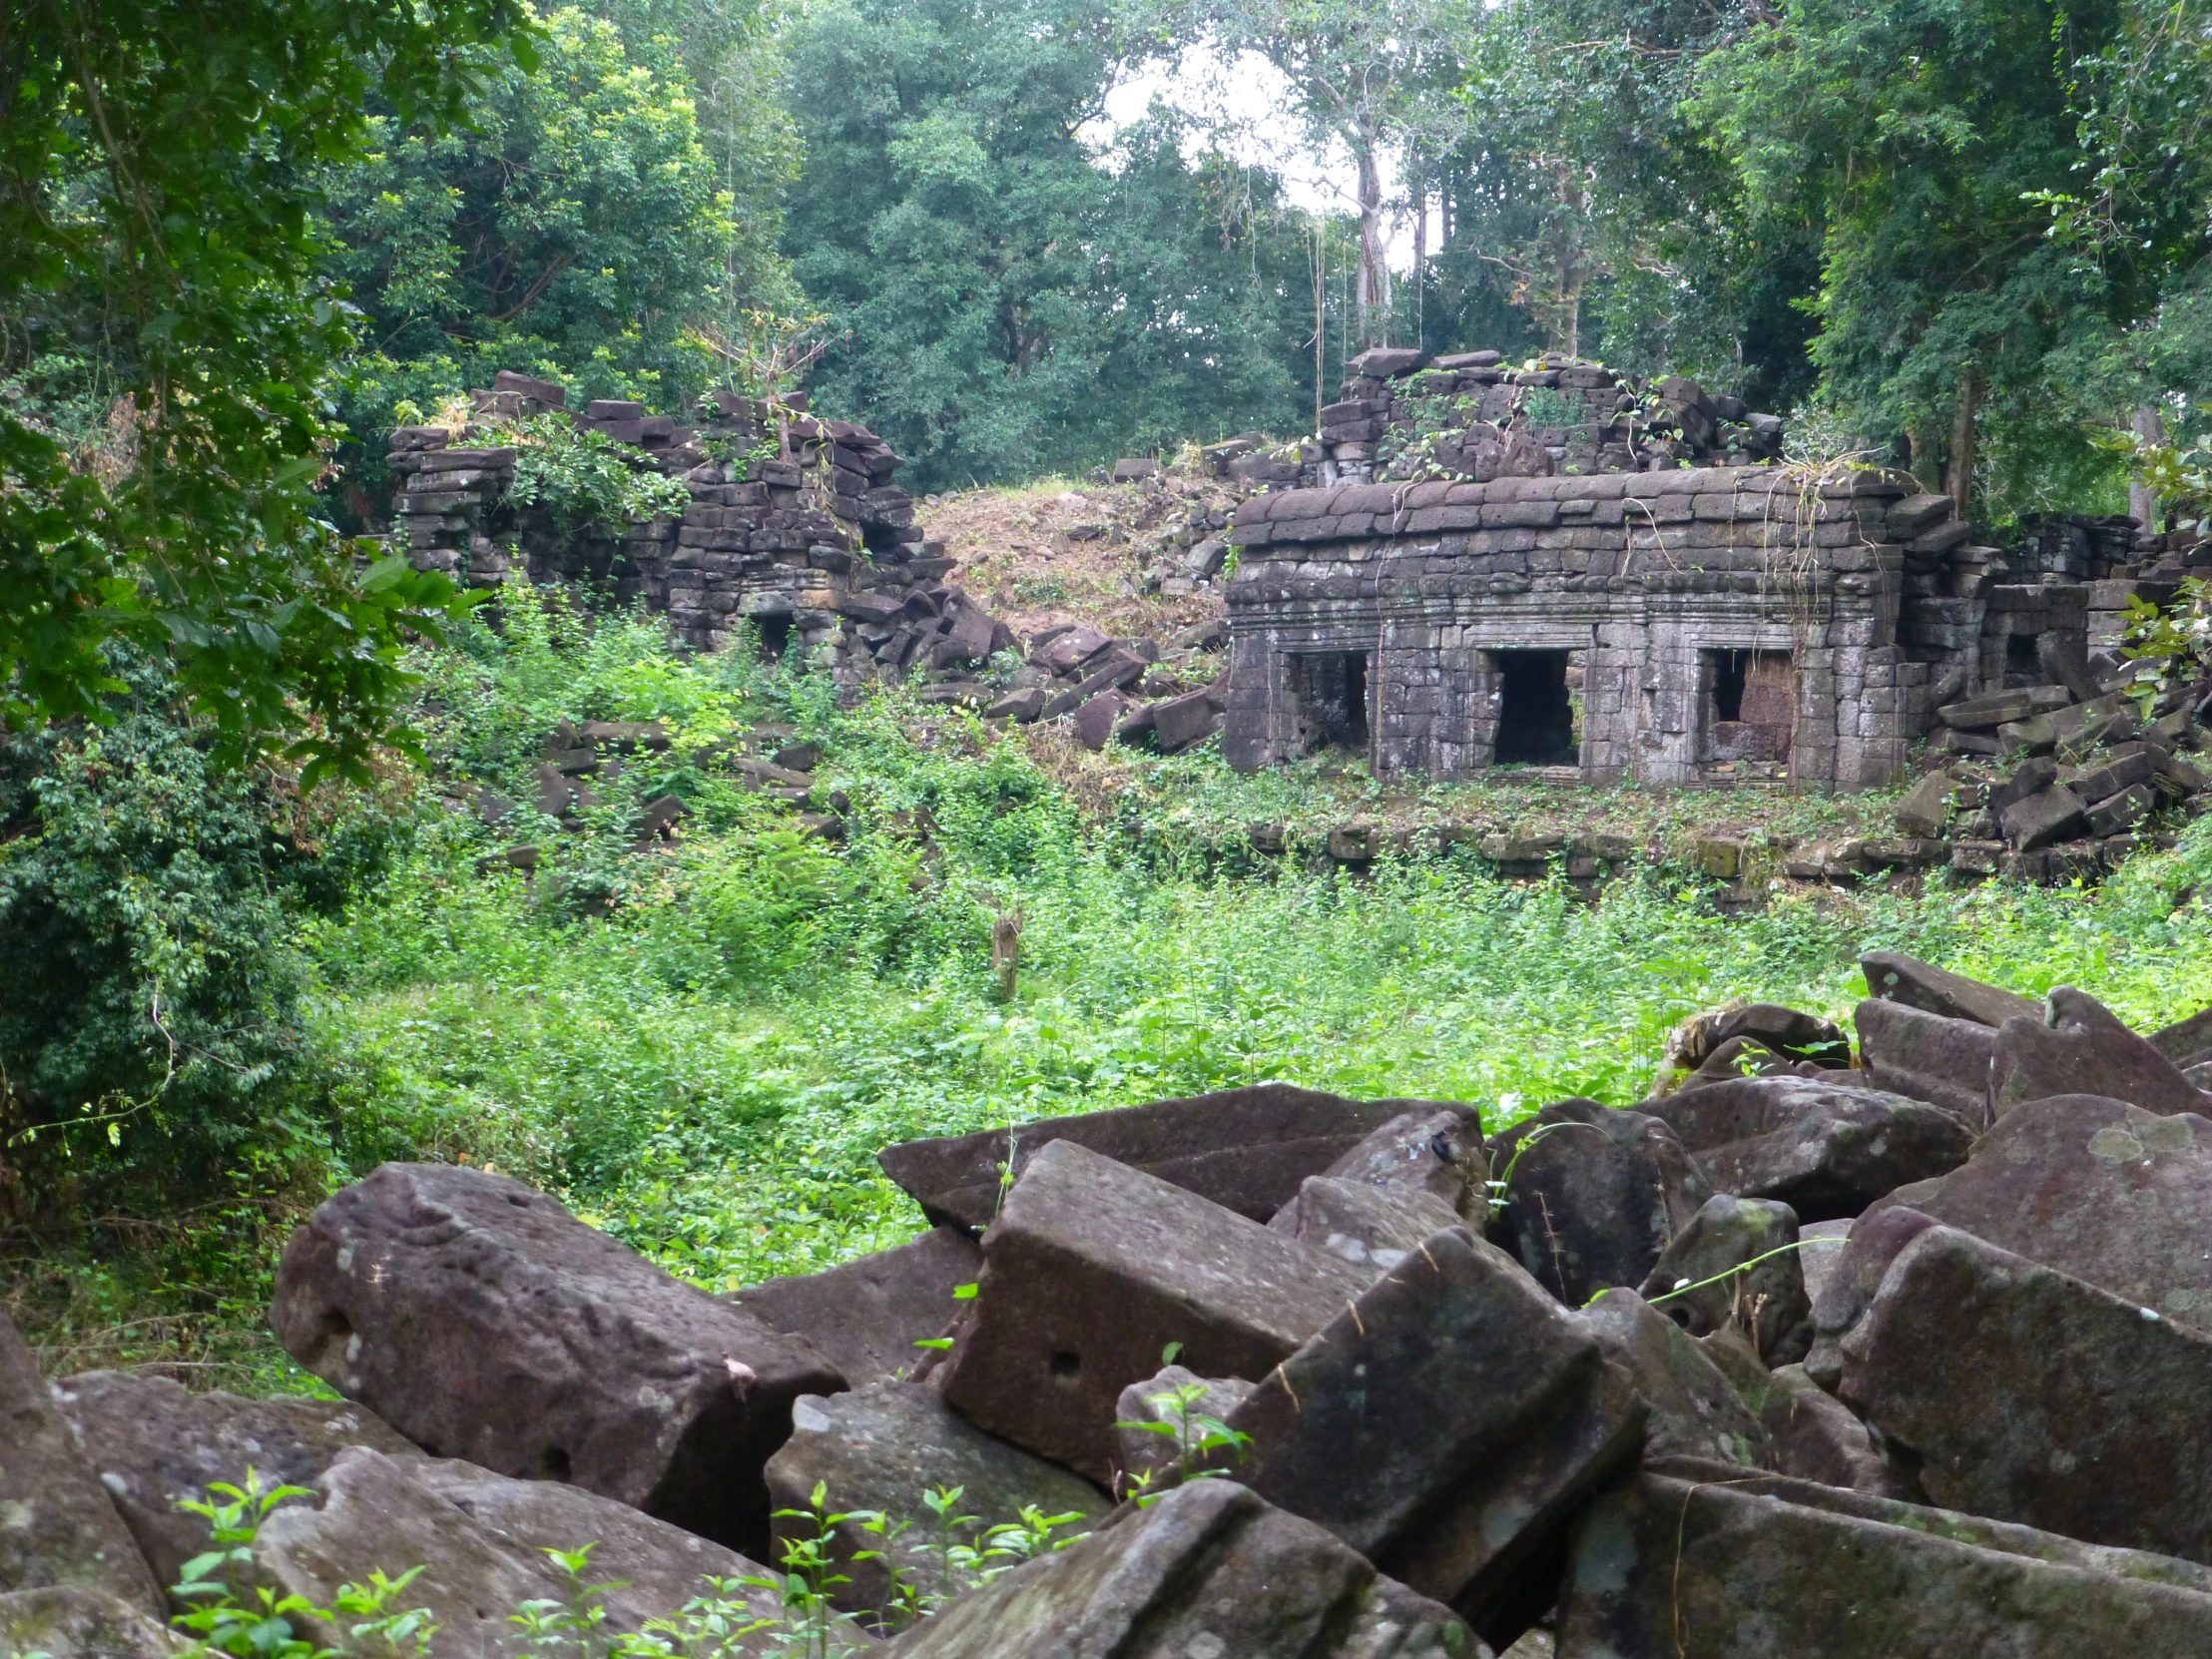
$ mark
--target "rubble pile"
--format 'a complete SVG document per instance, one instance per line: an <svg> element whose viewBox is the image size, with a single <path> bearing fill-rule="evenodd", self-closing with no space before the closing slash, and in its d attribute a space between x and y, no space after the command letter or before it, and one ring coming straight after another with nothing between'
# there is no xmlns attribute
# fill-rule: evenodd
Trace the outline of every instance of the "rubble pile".
<svg viewBox="0 0 2212 1659"><path fill-rule="evenodd" d="M16 1430L0 1458L0 1636L57 1656L168 1651L159 1623L192 1549L173 1499L255 1466L311 1489L274 1514L250 1550L255 1581L327 1607L341 1582L423 1566L408 1595L441 1622L434 1653L507 1658L528 1647L507 1611L565 1593L544 1552L593 1542L609 1637L676 1611L706 1578L776 1580L759 1562L812 1563L814 1651L1030 1659L1061 1655L1775 1659L2195 1655L2212 1650L2212 1503L2197 1420L2212 1369L2212 1009L2142 1036L2071 987L2038 1002L1896 953L1870 953L1854 1031L1780 1004L1731 1005L1684 1023L1650 1097L1623 1109L1571 1098L1492 1135L1464 1103L1348 1099L1280 1083L886 1148L880 1162L930 1225L912 1244L827 1272L713 1297L680 1283L532 1189L487 1171L392 1163L329 1198L291 1236L271 1317L287 1349L347 1400L245 1400L102 1372L45 1383L0 1323L0 1400ZM996 1574L971 1572L981 1525L1020 1516ZM766 1623L731 1651L780 1652Z"/></svg>

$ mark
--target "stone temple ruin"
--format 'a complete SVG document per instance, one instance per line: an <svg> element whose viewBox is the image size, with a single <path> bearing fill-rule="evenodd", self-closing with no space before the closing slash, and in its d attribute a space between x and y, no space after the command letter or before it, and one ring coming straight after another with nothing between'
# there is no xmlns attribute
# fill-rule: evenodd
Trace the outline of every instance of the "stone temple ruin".
<svg viewBox="0 0 2212 1659"><path fill-rule="evenodd" d="M894 478L900 459L865 427L811 417L800 397L765 403L720 394L695 428L627 402L595 401L569 418L685 484L691 503L680 519L578 526L507 500L518 451L469 443L505 420L565 409L564 388L507 371L473 397L484 428L402 427L391 433L394 525L416 563L489 587L520 567L536 581L586 580L667 613L678 636L700 649L721 649L747 624L765 652L797 648L849 688L886 678L918 683L920 696L1017 723L1072 715L1086 745L1138 740L1172 751L1221 730L1230 763L1248 771L1334 747L1364 755L1378 775L1456 780L1506 765L1558 780L1684 787L1767 781L1845 791L1897 781L1914 745L1994 755L1999 741L1936 718L1961 702L2083 675L2116 648L2131 599L2163 601L2212 548L2143 532L2128 518L2048 520L2011 551L1978 544L1947 498L1882 469L1793 465L1783 458L1784 422L1676 376L1654 382L1562 356L1515 370L1490 351L1441 356L1379 348L1364 354L1314 440L1272 450L1254 435L1209 447L1203 458L1243 499L1206 569L1228 552L1229 671L1195 692L1199 655L1219 639L1171 642L1178 675L1154 675L1160 648L1068 624L1023 643L964 591ZM985 684L978 666L1028 647L1012 686Z"/></svg>
<svg viewBox="0 0 2212 1659"><path fill-rule="evenodd" d="M1783 464L1783 423L1677 377L1654 382L1558 356L1513 371L1492 351L1429 359L1413 351L1374 350L1295 458L1254 459L1271 487L1242 503L1230 536L1240 559L1228 591L1233 654L1224 745L1233 764L1251 770L1335 745L1366 754L1379 775L1461 779L1495 765L1528 765L1583 782L1689 786L1772 778L1817 788L1858 789L1896 780L1939 704L2047 680L2039 639L2077 658L2117 643L2129 596L2169 597L2185 556L2123 518L2045 525L2023 555L1977 545L1950 502L1892 472Z"/></svg>

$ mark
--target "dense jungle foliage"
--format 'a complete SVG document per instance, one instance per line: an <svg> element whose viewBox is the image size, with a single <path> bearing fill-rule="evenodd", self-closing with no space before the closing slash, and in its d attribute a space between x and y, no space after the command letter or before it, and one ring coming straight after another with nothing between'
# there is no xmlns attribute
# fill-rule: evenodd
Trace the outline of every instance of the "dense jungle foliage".
<svg viewBox="0 0 2212 1659"><path fill-rule="evenodd" d="M254 1308L273 1239L332 1182L387 1155L465 1157L530 1175L702 1283L803 1266L894 1236L912 1220L868 1167L881 1139L1259 1078L1478 1099L1501 1117L1550 1093L1630 1097L1673 1018L1738 990L1843 1008L1859 944L1900 943L2031 989L2072 978L2138 1015L2212 1001L2196 933L2197 839L2089 895L1986 890L1804 901L1725 921L1698 887L1656 866L1591 910L1443 858L1351 875L1221 852L1246 821L1333 810L1344 784L1230 777L1213 757L1137 763L1127 791L1094 789L1030 748L883 698L847 712L777 668L672 655L648 622L507 603L503 632L362 531L382 501L381 433L396 420L466 417L465 392L505 365L682 415L710 388L799 390L885 433L917 495L1255 427L1296 435L1367 342L1580 351L1794 411L1808 443L1904 463L1966 500L1988 535L2049 507L2117 510L2132 477L2178 518L2201 514L2212 380L2212 16L2202 0L24 0L0 13L0 1207L13 1298L82 1362L160 1355L255 1374ZM500 846L468 808L483 787L516 797L543 734L583 716L665 718L685 735L663 764L638 766L532 878L477 861ZM732 731L769 717L822 737L851 808L844 846L800 838L722 766ZM1299 136L1335 171L1341 206L1312 209L1244 141L1257 123ZM1020 994L996 1001L983 950L992 906L1028 916ZM635 851L626 816L649 789L691 804L679 841ZM1110 127L1111 89L1170 68L1189 96Z"/></svg>

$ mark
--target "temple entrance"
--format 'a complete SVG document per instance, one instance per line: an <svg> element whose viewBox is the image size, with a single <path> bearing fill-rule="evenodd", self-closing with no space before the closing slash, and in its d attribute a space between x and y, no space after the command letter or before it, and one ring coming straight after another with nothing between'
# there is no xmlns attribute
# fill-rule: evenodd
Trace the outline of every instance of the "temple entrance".
<svg viewBox="0 0 2212 1659"><path fill-rule="evenodd" d="M1573 766L1579 761L1575 714L1568 683L1570 653L1565 650L1507 650L1490 652L1499 691L1499 710L1493 754L1494 765Z"/></svg>
<svg viewBox="0 0 2212 1659"><path fill-rule="evenodd" d="M1328 746L1366 754L1370 746L1370 722L1368 704L1369 654L1363 651L1294 654L1289 660L1296 709L1298 754L1305 755Z"/></svg>

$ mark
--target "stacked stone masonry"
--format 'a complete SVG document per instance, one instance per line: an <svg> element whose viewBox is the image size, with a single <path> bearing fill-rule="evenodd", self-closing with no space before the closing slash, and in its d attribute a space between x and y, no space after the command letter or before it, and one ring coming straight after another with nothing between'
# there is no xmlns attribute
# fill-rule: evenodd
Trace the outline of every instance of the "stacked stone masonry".
<svg viewBox="0 0 2212 1659"><path fill-rule="evenodd" d="M1378 775L1462 779L1496 764L1529 763L1589 782L1687 786L1775 779L1815 788L1862 789L1898 780L1938 703L2045 680L2035 647L2048 634L2077 654L2115 645L2130 596L2161 597L2203 555L2136 532L2132 519L2054 519L2013 553L1978 545L1949 500L1889 471L1783 465L1781 423L1675 377L1655 384L1566 358L1511 372L1490 352L1435 359L1379 350L1358 361L1346 401L1325 409L1321 440L1289 456L1252 449L1217 463L1264 488L1242 504L1228 537L1239 559L1227 593L1233 650L1224 742L1233 765L1249 770L1296 759L1327 743L1365 752Z"/></svg>

